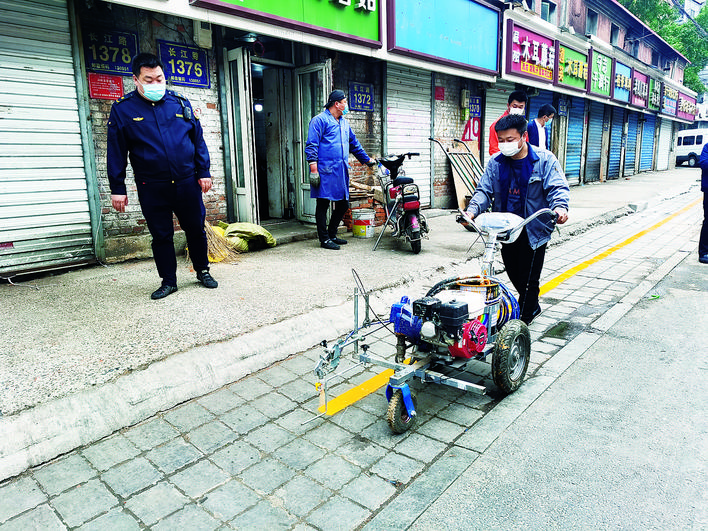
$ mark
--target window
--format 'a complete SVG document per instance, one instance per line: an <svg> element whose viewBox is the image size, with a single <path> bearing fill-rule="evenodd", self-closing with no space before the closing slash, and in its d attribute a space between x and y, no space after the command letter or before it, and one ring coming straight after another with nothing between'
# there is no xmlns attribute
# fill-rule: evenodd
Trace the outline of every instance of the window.
<svg viewBox="0 0 708 531"><path fill-rule="evenodd" d="M694 139L695 141L695 137L693 136L685 136L684 138L683 145L686 146L691 146L695 144Z"/></svg>
<svg viewBox="0 0 708 531"><path fill-rule="evenodd" d="M696 145L701 145L703 144L703 140L702 135L698 135L696 138Z"/></svg>
<svg viewBox="0 0 708 531"><path fill-rule="evenodd" d="M610 40L611 44L615 46L619 46L619 35L620 31L619 26L613 23L612 25L611 23L611 31Z"/></svg>
<svg viewBox="0 0 708 531"><path fill-rule="evenodd" d="M656 50L652 48L651 52L652 54L651 64L655 67L659 67L660 63L660 55L657 50Z"/></svg>
<svg viewBox="0 0 708 531"><path fill-rule="evenodd" d="M586 23L586 35L597 35L598 23L598 13L588 8L587 12Z"/></svg>
<svg viewBox="0 0 708 531"><path fill-rule="evenodd" d="M555 23L556 15L556 4L548 0L541 0L541 15L542 19L548 22Z"/></svg>
<svg viewBox="0 0 708 531"><path fill-rule="evenodd" d="M681 146L682 144L683 138L681 137L679 137L677 143L678 146Z"/></svg>

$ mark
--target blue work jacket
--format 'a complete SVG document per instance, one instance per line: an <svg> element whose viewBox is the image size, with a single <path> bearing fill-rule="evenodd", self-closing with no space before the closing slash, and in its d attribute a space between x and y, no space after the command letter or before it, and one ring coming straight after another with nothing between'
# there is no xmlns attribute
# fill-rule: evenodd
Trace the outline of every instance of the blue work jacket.
<svg viewBox="0 0 708 531"><path fill-rule="evenodd" d="M701 181L701 191L708 192L708 143L706 143L703 148L701 154L699 164L701 168L702 172Z"/></svg>
<svg viewBox="0 0 708 531"><path fill-rule="evenodd" d="M179 94L168 90L163 98L156 102L147 101L134 90L115 102L112 106L107 128L107 170L111 194L126 195L125 179L128 155L137 182L166 182L190 179L210 178L210 159L200 122L194 115L189 101ZM184 114L191 115L191 119L185 119Z"/></svg>
<svg viewBox="0 0 708 531"><path fill-rule="evenodd" d="M536 121L532 119L529 122L527 130L528 136L528 141L532 146L540 147L540 135L544 135L545 142L545 149L549 149L550 144L549 140L549 130L545 127L539 127Z"/></svg>
<svg viewBox="0 0 708 531"><path fill-rule="evenodd" d="M528 182L528 186L523 207L523 217L527 217L543 208L553 209L560 207L567 211L569 206L569 186L557 159L552 153L546 150L534 150L532 146L528 144L529 156L532 163L532 170ZM483 175L467 208L468 212L475 216L486 211L491 204L493 212L505 212L505 205L501 205L501 198L508 195L501 192L500 174L504 165L509 165L508 158L500 152L494 155L488 162ZM549 241L554 226L542 217L533 221L526 226L529 242L532 248L536 249Z"/></svg>
<svg viewBox="0 0 708 531"><path fill-rule="evenodd" d="M320 179L320 185L311 187L310 194L311 198L321 198L336 201L349 198L349 156L350 152L364 165L371 159L360 144L346 119L342 115L338 120L333 117L329 110L325 108L323 112L312 118L309 124L305 153L308 162L317 162Z"/></svg>

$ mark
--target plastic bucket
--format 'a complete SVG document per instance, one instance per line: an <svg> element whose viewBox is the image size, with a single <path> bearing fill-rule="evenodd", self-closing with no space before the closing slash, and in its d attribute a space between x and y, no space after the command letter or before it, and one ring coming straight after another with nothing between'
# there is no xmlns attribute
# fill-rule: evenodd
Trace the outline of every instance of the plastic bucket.
<svg viewBox="0 0 708 531"><path fill-rule="evenodd" d="M352 217L353 223L352 228L353 236L359 238L372 238L374 235L374 224L375 214L373 210L365 209L357 209L352 211Z"/></svg>

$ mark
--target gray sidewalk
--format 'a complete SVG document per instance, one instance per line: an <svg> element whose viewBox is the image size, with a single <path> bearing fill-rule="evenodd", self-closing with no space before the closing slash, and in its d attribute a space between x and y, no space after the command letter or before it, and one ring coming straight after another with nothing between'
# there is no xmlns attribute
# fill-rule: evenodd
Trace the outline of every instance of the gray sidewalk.
<svg viewBox="0 0 708 531"><path fill-rule="evenodd" d="M371 252L373 241L348 238L350 243L338 252L322 250L312 241L298 242L243 256L237 265L215 264L211 271L221 284L217 291L201 289L185 264L178 273L181 291L161 301L150 301L149 294L158 284L152 261L131 262L44 276L18 286L0 285L4 315L0 330L0 431L5 435L0 443L0 480L145 419L182 402L210 392L319 343L323 338L334 339L351 328L352 267L358 271L366 287L379 292L384 303L385 294L403 285L424 285L433 272L436 279L465 264L471 236L454 222L454 214L431 211L431 240L423 242L423 253L414 255L385 236L378 251ZM668 197L698 190L698 170L680 168L665 172L640 174L629 180L571 188L571 220L562 230L561 241L600 223L608 223Z"/></svg>

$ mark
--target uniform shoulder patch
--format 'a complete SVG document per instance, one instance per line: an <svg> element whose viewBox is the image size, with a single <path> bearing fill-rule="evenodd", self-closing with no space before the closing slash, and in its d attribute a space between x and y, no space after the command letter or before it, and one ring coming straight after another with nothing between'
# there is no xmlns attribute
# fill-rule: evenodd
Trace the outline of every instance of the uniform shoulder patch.
<svg viewBox="0 0 708 531"><path fill-rule="evenodd" d="M117 100L115 100L114 104L117 104L122 102L132 97L135 93L135 91L130 91L132 92L127 93Z"/></svg>

